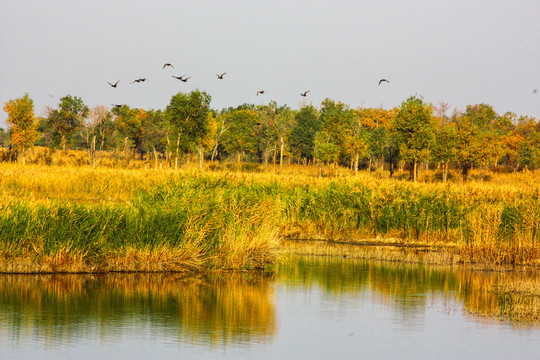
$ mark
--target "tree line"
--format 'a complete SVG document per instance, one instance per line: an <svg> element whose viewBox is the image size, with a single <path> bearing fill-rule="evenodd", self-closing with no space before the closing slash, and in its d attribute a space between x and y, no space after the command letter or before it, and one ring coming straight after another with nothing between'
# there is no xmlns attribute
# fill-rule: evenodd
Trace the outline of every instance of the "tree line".
<svg viewBox="0 0 540 360"><path fill-rule="evenodd" d="M471 168L480 166L515 171L540 168L540 123L534 117L517 115L509 112L499 116L489 104L468 105L464 111L453 110L450 114L448 103L430 104L415 95L403 101L400 106L392 109L351 107L342 102L326 99L317 107L308 105L296 110L273 101L266 105L244 104L219 110L210 108L211 96L203 91L195 90L189 93L178 93L171 98L165 110L131 108L127 105L97 106L91 109L79 97L68 95L61 99L56 109L49 108L43 117L35 117L32 100L28 95L6 102L3 109L8 113L8 131L0 130L0 144L9 147L24 161L27 150L37 145L55 149L87 149L92 160L98 152L114 151L141 158L166 161L176 168L185 154L196 154L202 166L204 160L224 160L280 164L284 162L320 165L346 166L357 171L361 169L388 169L392 175L398 167L408 169L411 180L416 180L419 167L436 166L441 170L444 182L451 167L459 169L465 181Z"/></svg>

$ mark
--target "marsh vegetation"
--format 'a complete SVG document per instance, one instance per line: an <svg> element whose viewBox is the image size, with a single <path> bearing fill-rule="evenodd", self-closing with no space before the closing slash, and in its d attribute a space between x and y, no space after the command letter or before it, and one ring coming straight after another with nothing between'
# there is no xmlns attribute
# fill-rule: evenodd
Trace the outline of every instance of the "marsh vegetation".
<svg viewBox="0 0 540 360"><path fill-rule="evenodd" d="M215 165L204 168L184 166L181 170L145 168L142 162L140 167L127 169L69 165L55 166L1 163L0 262L2 272L91 272L114 271L189 271L205 269L249 269L271 267L276 261L276 255L289 251L297 253L345 253L343 249L328 251L331 245L302 247L288 240L311 239L338 241L353 245L381 245L410 248L443 255L435 262L475 264L490 266L538 266L540 245L539 173L493 174L489 182L481 181L434 183L391 179L381 173L355 172L345 169L330 177L320 177L316 168L303 166L269 167L260 172L238 170L234 167Z"/></svg>

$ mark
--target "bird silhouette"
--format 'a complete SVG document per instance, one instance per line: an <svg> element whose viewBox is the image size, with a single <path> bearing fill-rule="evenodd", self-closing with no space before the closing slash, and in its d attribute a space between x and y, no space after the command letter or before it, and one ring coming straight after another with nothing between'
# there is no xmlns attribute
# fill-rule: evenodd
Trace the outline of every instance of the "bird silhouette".
<svg viewBox="0 0 540 360"><path fill-rule="evenodd" d="M307 91L303 92L305 93L300 93L301 96L306 97L308 92L311 92L309 90Z"/></svg>
<svg viewBox="0 0 540 360"><path fill-rule="evenodd" d="M218 78L219 79L223 79L223 76L228 73L225 72L224 73L220 74L222 75L216 74Z"/></svg>
<svg viewBox="0 0 540 360"><path fill-rule="evenodd" d="M262 91L257 91L257 96L260 94L264 94L264 90L260 90Z"/></svg>
<svg viewBox="0 0 540 360"><path fill-rule="evenodd" d="M390 82L386 79L383 79L379 80L378 86L379 85L383 82L388 82L388 83Z"/></svg>
<svg viewBox="0 0 540 360"><path fill-rule="evenodd" d="M186 81L192 77L190 76L186 78L183 78L179 79L183 82L188 82Z"/></svg>
<svg viewBox="0 0 540 360"><path fill-rule="evenodd" d="M179 76L174 76L174 75L171 77L178 79L179 80L183 80L183 76L185 75Z"/></svg>
<svg viewBox="0 0 540 360"><path fill-rule="evenodd" d="M147 80L146 78L139 78L141 79L137 79L130 83L133 84L131 83L136 83L143 82Z"/></svg>
<svg viewBox="0 0 540 360"><path fill-rule="evenodd" d="M175 67L171 64L169 63L167 63L163 65L163 69L168 66L169 66L173 68Z"/></svg>
<svg viewBox="0 0 540 360"><path fill-rule="evenodd" d="M117 82L113 84L109 82L108 83L111 87L116 88L118 83L119 83L120 80L117 81Z"/></svg>

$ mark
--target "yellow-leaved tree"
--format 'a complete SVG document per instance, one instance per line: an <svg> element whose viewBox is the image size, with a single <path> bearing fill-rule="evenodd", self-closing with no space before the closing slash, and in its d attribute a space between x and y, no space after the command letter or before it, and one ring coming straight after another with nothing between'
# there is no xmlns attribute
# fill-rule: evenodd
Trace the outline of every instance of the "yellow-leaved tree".
<svg viewBox="0 0 540 360"><path fill-rule="evenodd" d="M29 98L27 93L21 98L19 98L6 102L3 108L8 115L7 123L10 125L12 133L11 138L11 143L14 149L20 154L23 163L25 163L26 157L26 150L34 146L35 141L40 137L37 130L38 126L37 120L34 114L33 100Z"/></svg>

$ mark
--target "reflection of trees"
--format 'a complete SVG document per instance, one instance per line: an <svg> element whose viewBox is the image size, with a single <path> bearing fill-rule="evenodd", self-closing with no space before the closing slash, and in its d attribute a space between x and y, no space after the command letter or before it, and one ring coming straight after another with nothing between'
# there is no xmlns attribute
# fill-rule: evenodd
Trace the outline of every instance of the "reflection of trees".
<svg viewBox="0 0 540 360"><path fill-rule="evenodd" d="M72 275L50 276L28 275L10 275L0 276L0 327L7 329L11 338L17 339L22 336L33 336L51 341L77 338L95 332L102 338L121 335L127 330L150 329L153 333L211 343L226 342L265 341L275 334L275 311L271 302L272 294L268 279L254 275L230 275L193 278L183 278L177 275L139 274L115 274L99 276L86 275L82 276Z"/></svg>
<svg viewBox="0 0 540 360"><path fill-rule="evenodd" d="M345 259L338 257L303 257L296 261L291 261L280 268L279 278L292 285L308 286L315 283L332 295L362 296L369 290L375 292L383 301L404 314L423 311L430 296L436 294L444 299L456 298L461 301L466 309L473 314L517 320L540 320L540 288L538 275L511 273L496 273L476 272L412 265ZM511 284L519 284L517 288Z"/></svg>

